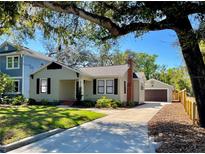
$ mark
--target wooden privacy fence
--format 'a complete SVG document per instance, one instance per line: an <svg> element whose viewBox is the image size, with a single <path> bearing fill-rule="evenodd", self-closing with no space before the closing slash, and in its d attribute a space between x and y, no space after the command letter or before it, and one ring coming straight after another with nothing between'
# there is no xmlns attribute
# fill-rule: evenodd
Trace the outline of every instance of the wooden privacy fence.
<svg viewBox="0 0 205 154"><path fill-rule="evenodd" d="M174 91L176 92L173 92L173 100L175 100L176 102L176 100L182 103L186 112L189 116L190 118L193 122L193 124L199 123L198 122L198 117L197 106L195 100L190 98L190 97L187 96L187 93L185 88L184 90L182 90L178 92Z"/></svg>

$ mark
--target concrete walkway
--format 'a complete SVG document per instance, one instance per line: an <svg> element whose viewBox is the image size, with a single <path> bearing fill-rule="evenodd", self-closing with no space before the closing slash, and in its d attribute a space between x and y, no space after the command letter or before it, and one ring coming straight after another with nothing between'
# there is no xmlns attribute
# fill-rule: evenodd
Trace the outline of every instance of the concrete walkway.
<svg viewBox="0 0 205 154"><path fill-rule="evenodd" d="M150 143L148 137L148 133L147 122L156 114L163 104L159 103L148 103L138 107L125 110L119 110L111 112L109 110L109 115L105 117L82 125L65 131L45 139L20 148L10 152L21 153L19 152L30 153L40 153L44 152L49 153L53 152L62 153L78 153L82 152L87 153L97 152L106 153L111 153L136 152L155 152L153 147ZM101 112L107 112L104 110L98 110Z"/></svg>

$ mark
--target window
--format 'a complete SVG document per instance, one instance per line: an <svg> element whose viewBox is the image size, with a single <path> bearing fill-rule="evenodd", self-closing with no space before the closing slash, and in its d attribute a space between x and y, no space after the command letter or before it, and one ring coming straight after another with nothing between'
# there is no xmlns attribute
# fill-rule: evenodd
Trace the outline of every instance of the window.
<svg viewBox="0 0 205 154"><path fill-rule="evenodd" d="M127 89L127 85L125 80L124 82L124 94L126 94Z"/></svg>
<svg viewBox="0 0 205 154"><path fill-rule="evenodd" d="M46 93L47 91L47 79L41 79L40 85L40 89L41 93Z"/></svg>
<svg viewBox="0 0 205 154"><path fill-rule="evenodd" d="M106 80L106 93L109 94L113 94L114 86L114 81L112 80Z"/></svg>
<svg viewBox="0 0 205 154"><path fill-rule="evenodd" d="M19 93L20 91L20 87L19 89L20 83L19 85L19 80L15 80L13 83L14 87L14 90L12 90L16 93Z"/></svg>
<svg viewBox="0 0 205 154"><path fill-rule="evenodd" d="M104 94L104 89L105 85L104 84L104 80L98 80L98 94Z"/></svg>
<svg viewBox="0 0 205 154"><path fill-rule="evenodd" d="M19 57L14 57L14 68L18 68L19 66Z"/></svg>
<svg viewBox="0 0 205 154"><path fill-rule="evenodd" d="M7 68L12 68L13 67L12 62L12 57L8 57L7 60Z"/></svg>
<svg viewBox="0 0 205 154"><path fill-rule="evenodd" d="M18 69L19 67L19 56L8 56L7 59L7 69Z"/></svg>

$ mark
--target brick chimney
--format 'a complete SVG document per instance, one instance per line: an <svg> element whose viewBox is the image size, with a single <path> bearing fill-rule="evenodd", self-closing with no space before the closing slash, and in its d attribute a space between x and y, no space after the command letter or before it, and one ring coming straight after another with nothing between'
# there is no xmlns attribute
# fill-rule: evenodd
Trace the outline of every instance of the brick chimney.
<svg viewBox="0 0 205 154"><path fill-rule="evenodd" d="M133 60L131 56L129 56L128 59L128 65L129 69L128 67L128 72L127 76L128 74L127 81L127 102L130 103L128 102L133 102L134 98L134 89L133 74Z"/></svg>

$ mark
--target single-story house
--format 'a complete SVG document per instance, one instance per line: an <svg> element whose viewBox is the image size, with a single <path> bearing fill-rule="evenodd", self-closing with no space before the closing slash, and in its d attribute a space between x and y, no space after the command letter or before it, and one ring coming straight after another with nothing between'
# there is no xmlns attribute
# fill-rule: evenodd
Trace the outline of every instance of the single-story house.
<svg viewBox="0 0 205 154"><path fill-rule="evenodd" d="M172 93L174 89L174 87L173 86L160 81L155 79L150 79L145 82L145 101L153 101L168 102L172 102Z"/></svg>
<svg viewBox="0 0 205 154"><path fill-rule="evenodd" d="M129 59L127 64L123 65L119 65L99 67L88 67L77 69L73 69L65 65L58 62L51 62L41 68L35 72L31 74L30 79L30 86L34 88L30 88L30 98L40 101L43 99L47 99L49 101L63 101L76 100L79 87L81 88L82 100L90 100L94 101L102 96L106 96L113 99L119 100L122 102L137 102L141 103L144 102L144 86L145 80L144 73L137 73L133 72L133 63L131 59Z"/></svg>

